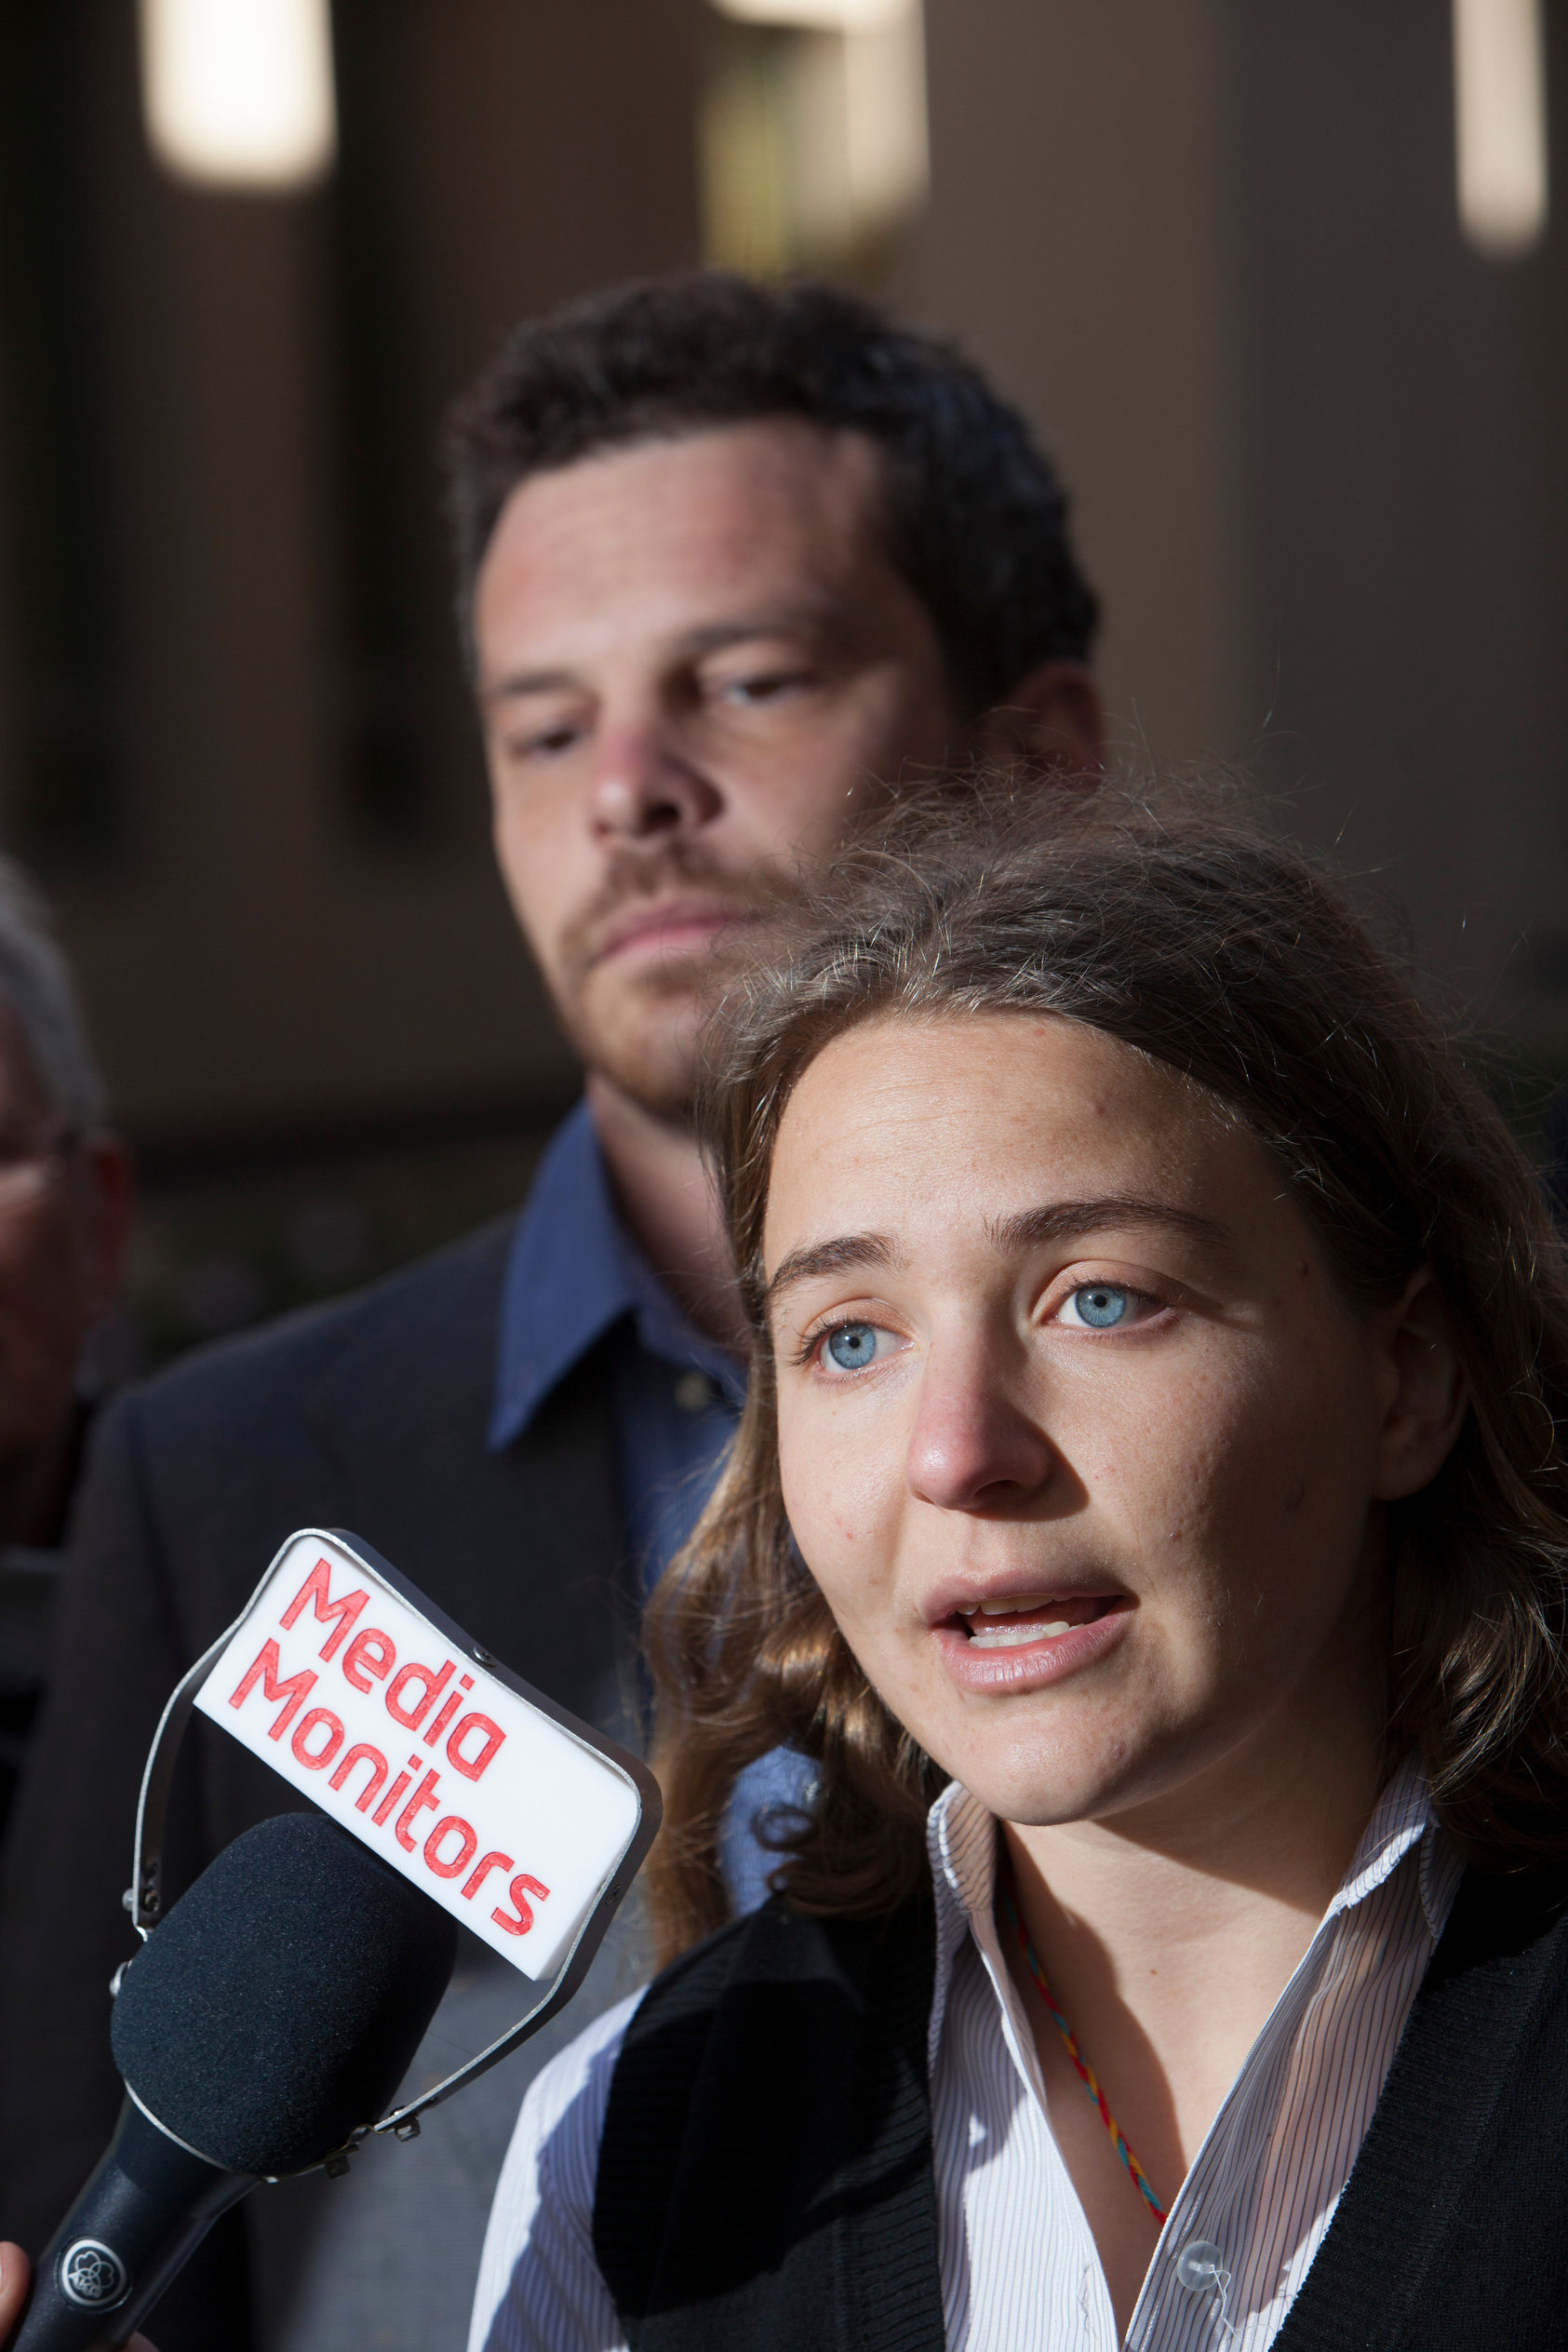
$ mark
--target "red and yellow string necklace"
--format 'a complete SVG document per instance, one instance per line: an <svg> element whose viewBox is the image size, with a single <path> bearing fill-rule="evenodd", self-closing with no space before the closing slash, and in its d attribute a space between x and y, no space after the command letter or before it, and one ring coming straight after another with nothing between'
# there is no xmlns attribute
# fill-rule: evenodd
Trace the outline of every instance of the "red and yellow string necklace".
<svg viewBox="0 0 1568 2352"><path fill-rule="evenodd" d="M1098 2111L1119 2158L1159 2224L1163 2224L1168 2215L1158 2200L1142 2166L1114 2117L1095 2075L1082 2054L1075 2036L1052 1991L1015 1902L1011 1868L1004 1866L998 1888L999 1902L1017 1939L1032 1980L1061 2036L1073 2065Z"/></svg>

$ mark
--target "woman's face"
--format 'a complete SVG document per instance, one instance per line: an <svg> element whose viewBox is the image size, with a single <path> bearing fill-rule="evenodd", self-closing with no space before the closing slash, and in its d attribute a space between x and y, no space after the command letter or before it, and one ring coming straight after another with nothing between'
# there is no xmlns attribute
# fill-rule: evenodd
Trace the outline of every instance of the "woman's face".
<svg viewBox="0 0 1568 2352"><path fill-rule="evenodd" d="M785 1505L799 1548L870 1682L926 1750L1006 1819L1037 1824L1110 1816L1173 1793L1226 1758L1244 1772L1266 1752L1306 1763L1325 1727L1350 1713L1375 1741L1382 1701L1375 1661L1376 1502L1426 1484L1448 1450L1461 1408L1458 1375L1429 1286L1369 1320L1347 1308L1279 1171L1257 1141L1174 1076L1099 1031L1060 1019L1006 1015L868 1023L835 1042L807 1068L777 1136L765 1236Z"/></svg>

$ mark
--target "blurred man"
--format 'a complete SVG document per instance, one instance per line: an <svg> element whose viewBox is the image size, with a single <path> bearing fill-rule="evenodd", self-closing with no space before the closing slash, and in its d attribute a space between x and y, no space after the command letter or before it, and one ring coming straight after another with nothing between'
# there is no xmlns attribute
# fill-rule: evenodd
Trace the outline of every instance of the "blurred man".
<svg viewBox="0 0 1568 2352"><path fill-rule="evenodd" d="M127 1154L107 1129L104 1091L83 1028L67 970L41 907L16 870L0 861L0 1831L4 1828L42 1689L48 1620L57 1586L59 1559L90 1409L79 1385L84 1342L117 1296L128 1225L130 1189Z"/></svg>
<svg viewBox="0 0 1568 2352"><path fill-rule="evenodd" d="M637 1605L691 1523L742 1400L741 1329L723 1247L685 1116L710 994L760 951L770 892L795 887L892 783L966 751L1083 773L1099 760L1102 715L1087 666L1094 603L1070 555L1059 487L1020 421L958 357L842 294L700 276L602 297L522 329L456 414L449 451L461 602L489 769L497 853L523 932L587 1073L583 1103L553 1140L519 1217L350 1302L190 1361L114 1411L96 1448L63 1613L62 1670L15 1836L2 1985L12 2026L0 2120L1 2229L36 2246L96 2157L114 2114L104 1986L127 1941L120 1910L137 1779L160 1703L177 1676L237 1611L283 1536L305 1524L360 1532L499 1656L605 1730L637 1733ZM260 2342L299 2352L382 2344L436 2352L461 2345L489 2196L522 2087L549 2050L628 1984L624 1939L556 2029L427 2122L416 2145L374 2150L346 2181L264 2192L248 2204ZM288 1793L233 1741L197 1739L174 1857L185 1875ZM486 1955L463 1962L431 2067L520 2013L518 1979ZM163 2349L245 2337L232 2261L187 2291L206 2307L189 2323L166 2305L152 2328ZM742 1819L733 1860L742 1900L755 1899L762 1872Z"/></svg>

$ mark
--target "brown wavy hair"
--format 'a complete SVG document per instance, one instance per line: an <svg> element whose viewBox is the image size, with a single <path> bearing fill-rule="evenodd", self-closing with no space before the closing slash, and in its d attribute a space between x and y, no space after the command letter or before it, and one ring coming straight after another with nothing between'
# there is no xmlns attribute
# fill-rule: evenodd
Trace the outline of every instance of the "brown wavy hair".
<svg viewBox="0 0 1568 2352"><path fill-rule="evenodd" d="M771 1162L782 1117L801 1073L829 1041L873 1018L1015 1012L1082 1021L1179 1072L1253 1132L1278 1163L1351 1304L1366 1310L1397 1295L1424 1262L1439 1284L1468 1381L1467 1417L1445 1466L1423 1492L1387 1508L1389 1751L1419 1754L1442 1819L1470 1860L1517 1869L1568 1848L1568 1683L1564 1642L1568 1555L1568 1286L1562 1252L1521 1149L1399 957L1380 948L1338 885L1303 854L1215 805L1105 793L1011 796L974 789L927 799L840 858L777 961L752 975L720 1015L704 1122L753 1335L750 1391L728 1464L708 1509L653 1597L647 1630L659 1710L655 1761L666 1808L650 1883L656 1933L666 1959L723 1923L728 1912L717 1846L736 1774L780 1744L815 1760L813 1803L766 1833L781 1857L773 1885L813 1914L876 1916L918 1896L925 1885L924 1815L945 1778L869 1687L795 1546L783 1506L760 1255Z"/></svg>

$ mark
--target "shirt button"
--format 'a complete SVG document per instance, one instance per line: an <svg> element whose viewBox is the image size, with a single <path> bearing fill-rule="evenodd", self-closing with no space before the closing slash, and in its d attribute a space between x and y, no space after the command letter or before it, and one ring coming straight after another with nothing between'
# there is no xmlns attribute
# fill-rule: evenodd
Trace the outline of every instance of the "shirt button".
<svg viewBox="0 0 1568 2352"><path fill-rule="evenodd" d="M1219 2247L1212 2241L1197 2240L1186 2244L1176 2256L1174 2267L1177 2280L1184 2289L1192 2293L1213 2291L1221 2284L1225 2275L1223 2255Z"/></svg>
<svg viewBox="0 0 1568 2352"><path fill-rule="evenodd" d="M677 1405L683 1412L694 1415L704 1411L713 1399L713 1384L705 1374L693 1368L682 1374L675 1384L674 1395Z"/></svg>

